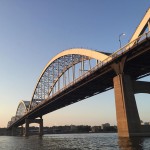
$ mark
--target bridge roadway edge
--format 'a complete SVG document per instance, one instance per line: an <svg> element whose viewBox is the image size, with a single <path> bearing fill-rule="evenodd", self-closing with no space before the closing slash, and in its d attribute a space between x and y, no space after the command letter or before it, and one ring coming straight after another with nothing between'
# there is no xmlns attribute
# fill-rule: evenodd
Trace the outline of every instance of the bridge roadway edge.
<svg viewBox="0 0 150 150"><path fill-rule="evenodd" d="M150 71L149 67L148 70L146 67L150 65L150 64L147 64L143 70L142 66L141 69L140 67L138 72L138 66L137 68L134 68L137 69L136 75L132 70L130 70L128 71L127 67L131 65L130 61L131 62L133 62L135 61L131 59L141 60L140 55L145 55L141 57L143 58L146 57L146 58L150 55L146 56L146 53L150 54L149 53L150 45L149 38L146 39L146 40L142 42L138 45L139 50L136 49L136 46L131 49L128 51L123 53L114 60L111 61L113 62L110 62L102 67L101 70L97 70L97 77L95 77L96 79L93 78L93 81L94 79L96 84L97 83L102 83L103 89L102 87L101 91L99 86L95 87L100 89L96 90L98 89L93 90L93 93L97 91L98 93L96 94L103 92L108 88L107 84L109 85L109 87L113 88L113 79L115 74L112 68L110 67L112 63L113 63L120 60L123 57L127 55L128 55L127 58L125 67L124 71L131 76L132 80L135 80L142 77L142 75L144 75ZM59 100L59 101L51 99L52 100L47 100L44 105L44 103L40 105L39 104L39 109L38 107L34 110L25 115L22 119L22 123L24 123L24 121L23 120L28 117L33 116L34 119L34 113L37 113L37 111L41 110L46 106L48 110L47 111L45 114L52 111L48 111L50 110L50 105L54 103L56 104L54 105L58 105L60 106L55 107L53 111L57 109L57 107L62 108L58 102L61 102L61 104L66 101L66 104L69 105L78 101L71 101L65 100L63 101ZM109 72L107 76L109 80L108 79L108 83L104 83L101 81L100 81L99 74L104 68L105 71L105 69ZM140 49L141 51L140 46L142 49L145 41L148 41L146 44L148 44L147 48L143 49L142 50L140 53ZM66 92L67 90L67 89L63 91L62 90L62 94ZM83 97L81 100L85 98L85 95L83 95ZM138 62L140 66L142 64L143 66L142 61L140 65L140 63ZM70 95L69 95L65 97L68 98L69 98ZM135 134L135 135L139 135L139 133L136 133ZM79 93L77 92L81 90L77 90L76 93ZM88 84L88 88L89 86L91 84ZM99 81L100 82L97 82L95 81ZM40 115L36 117L38 117L41 115L39 114ZM133 64L136 65L136 64L137 63ZM103 75L103 78L105 79ZM86 86L85 89L87 89ZM66 105L62 104L64 105L63 107ZM144 133L140 133L141 134L143 134ZM16 125L17 127L17 122ZM133 135L132 133L131 136ZM87 83L89 83L88 81ZM57 96L59 96L58 94ZM112 83L109 83L110 82ZM91 95L92 97L92 94ZM19 126L19 123L18 124Z"/></svg>

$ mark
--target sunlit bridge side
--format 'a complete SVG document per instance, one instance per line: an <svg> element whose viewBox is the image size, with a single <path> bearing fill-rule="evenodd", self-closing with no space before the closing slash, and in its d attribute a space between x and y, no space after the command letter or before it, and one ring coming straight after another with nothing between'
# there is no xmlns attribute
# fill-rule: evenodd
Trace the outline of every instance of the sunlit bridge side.
<svg viewBox="0 0 150 150"><path fill-rule="evenodd" d="M41 75L34 91L30 106L30 110L40 103L44 100L51 96L52 96L59 91L67 86L85 73L89 71L100 62L108 57L106 54L91 50L85 49L71 49L69 50L63 51L63 52L59 54L51 60L43 71Z"/></svg>
<svg viewBox="0 0 150 150"><path fill-rule="evenodd" d="M16 113L16 115L11 118L11 121L9 121L7 127L8 127L12 124L17 120L24 116L28 111L29 107L30 101L23 101L22 99L19 103Z"/></svg>
<svg viewBox="0 0 150 150"><path fill-rule="evenodd" d="M118 133L119 137L144 136L150 136L150 128L141 125L140 119L137 108L134 94L139 93L149 93L150 86L150 82L144 82L137 80L150 75L150 60L149 62L150 54L150 9L146 12L144 17L132 37L129 43L128 43L123 47L111 54L105 52L80 48L69 49L61 52L55 56L51 59L43 70L38 80L33 93L32 97L30 101L21 101L18 106L16 113L17 114L10 119L12 120L8 122L8 129L11 129L15 127L21 126L25 123L25 133L24 135L28 136L29 124L32 123L38 123L40 127L39 132L40 135L43 135L43 121L42 116L46 114L82 100L87 98L114 88Z"/></svg>

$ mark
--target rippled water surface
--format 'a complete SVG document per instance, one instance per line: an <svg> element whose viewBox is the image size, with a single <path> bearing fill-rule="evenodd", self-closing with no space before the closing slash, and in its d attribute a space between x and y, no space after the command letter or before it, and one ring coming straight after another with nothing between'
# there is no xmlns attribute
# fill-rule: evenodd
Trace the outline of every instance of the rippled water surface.
<svg viewBox="0 0 150 150"><path fill-rule="evenodd" d="M44 137L32 136L28 137L10 136L0 136L0 150L150 150L150 138L131 138L133 139L125 138L118 138L117 134L111 133L101 133L97 134L66 134L46 135L42 136Z"/></svg>

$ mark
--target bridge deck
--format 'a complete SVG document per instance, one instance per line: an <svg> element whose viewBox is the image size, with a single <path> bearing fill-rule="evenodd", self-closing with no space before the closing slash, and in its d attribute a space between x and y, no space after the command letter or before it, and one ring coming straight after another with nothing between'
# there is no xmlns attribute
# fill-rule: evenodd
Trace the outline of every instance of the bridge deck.
<svg viewBox="0 0 150 150"><path fill-rule="evenodd" d="M113 88L113 79L116 75L116 74L112 68L111 65L115 63L124 57L127 57L125 65L124 72L126 74L128 74L135 80L144 76L148 76L150 73L150 39L148 38L147 38L134 46L129 50L124 52L113 59L111 61L100 68L92 72L87 76L75 83L71 86L67 87L67 88L51 98L47 99L44 103L42 103L27 114L18 120L13 124L9 127L23 125L21 124L25 123L25 118L36 118L48 113L66 106L79 101L96 94L101 93L108 90Z"/></svg>

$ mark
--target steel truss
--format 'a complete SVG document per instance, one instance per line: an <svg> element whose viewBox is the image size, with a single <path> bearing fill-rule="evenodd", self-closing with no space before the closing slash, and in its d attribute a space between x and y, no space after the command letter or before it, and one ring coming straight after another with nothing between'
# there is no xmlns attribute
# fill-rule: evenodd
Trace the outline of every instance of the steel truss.
<svg viewBox="0 0 150 150"><path fill-rule="evenodd" d="M76 73L75 66L76 65L79 63L81 63L81 68L77 71L81 73L79 74L82 75L84 71L87 71L91 69L91 64L90 62L91 58L87 56L80 55L74 54L69 54L71 55L66 55L57 59L50 64L45 71L41 77L36 87L31 101L30 108L31 109L33 108L46 99L54 94L62 88L64 88L66 85L75 80ZM85 61L89 60L88 67L90 69L86 70L85 69Z"/></svg>

